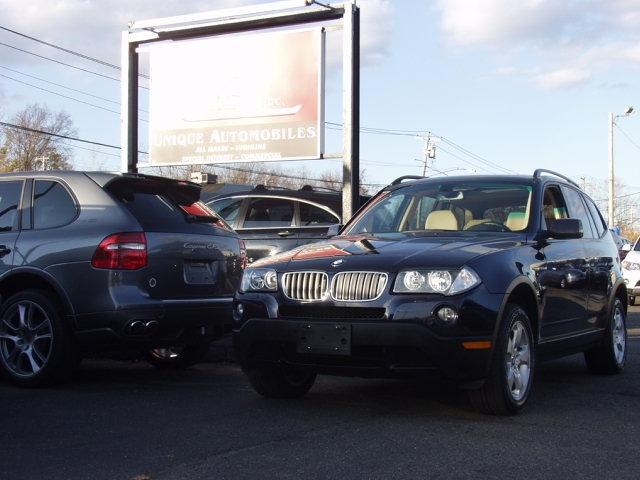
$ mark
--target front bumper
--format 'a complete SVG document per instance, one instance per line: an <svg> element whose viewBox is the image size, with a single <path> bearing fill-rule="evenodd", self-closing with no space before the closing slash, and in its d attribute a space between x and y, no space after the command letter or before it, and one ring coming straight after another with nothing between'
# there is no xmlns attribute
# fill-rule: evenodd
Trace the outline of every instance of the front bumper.
<svg viewBox="0 0 640 480"><path fill-rule="evenodd" d="M434 376L467 381L479 380L486 377L492 349L465 349L462 342L491 342L491 337L486 336L461 338L457 337L444 338L434 335L425 325L401 322L366 322L322 321L351 329L351 351L349 355L321 355L298 353L296 346L302 329L311 322L303 319L282 320L260 319L250 319L234 331L233 340L236 353L244 369L294 367L325 374L366 377L397 377Z"/></svg>
<svg viewBox="0 0 640 480"><path fill-rule="evenodd" d="M85 351L114 350L181 345L211 341L220 337L232 328L232 298L220 298L197 301L162 301L150 306L130 308L80 315L76 316L76 327L75 336L78 346Z"/></svg>
<svg viewBox="0 0 640 480"><path fill-rule="evenodd" d="M438 295L399 295L389 293L372 302L337 302L333 301L305 303L292 301L277 293L241 293L236 296L236 305L242 304L244 314L236 316L234 323L234 344L237 356L244 368L262 367L293 366L329 374L370 377L423 376L435 375L458 380L475 380L485 378L488 371L496 323L505 295L491 293L481 284L476 288L459 296L445 297ZM297 343L300 337L300 329L307 324L332 324L348 327L351 332L351 351L349 355L317 355L309 353L297 353ZM434 313L443 306L453 307L460 313L456 325L441 325ZM479 349L465 348L462 342L482 342L490 347Z"/></svg>
<svg viewBox="0 0 640 480"><path fill-rule="evenodd" d="M629 296L640 296L640 270L629 270L623 269L622 272L625 282L627 290Z"/></svg>

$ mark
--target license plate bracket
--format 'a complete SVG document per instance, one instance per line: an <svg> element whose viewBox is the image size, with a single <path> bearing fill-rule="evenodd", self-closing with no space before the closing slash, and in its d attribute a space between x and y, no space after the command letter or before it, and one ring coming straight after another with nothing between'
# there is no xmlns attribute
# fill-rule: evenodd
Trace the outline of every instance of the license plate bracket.
<svg viewBox="0 0 640 480"><path fill-rule="evenodd" d="M217 281L218 271L218 266L217 262L201 261L193 261L185 261L184 266L184 280L186 284L193 285L215 285Z"/></svg>
<svg viewBox="0 0 640 480"><path fill-rule="evenodd" d="M340 324L332 323L328 324L310 323L303 323L298 330L297 347L297 353L324 355L351 355L351 325L347 324Z"/></svg>

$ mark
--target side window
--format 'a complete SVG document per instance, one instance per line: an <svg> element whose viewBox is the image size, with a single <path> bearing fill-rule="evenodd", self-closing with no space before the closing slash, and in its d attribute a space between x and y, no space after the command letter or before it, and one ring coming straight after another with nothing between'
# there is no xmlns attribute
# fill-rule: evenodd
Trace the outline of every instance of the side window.
<svg viewBox="0 0 640 480"><path fill-rule="evenodd" d="M597 234L598 237L601 237L603 235L607 228L606 224L603 219L602 216L596 206L591 199L587 198L588 197L583 197L592 216Z"/></svg>
<svg viewBox="0 0 640 480"><path fill-rule="evenodd" d="M291 226L293 220L294 206L293 201L276 198L264 198L251 199L243 226L246 228L274 228Z"/></svg>
<svg viewBox="0 0 640 480"><path fill-rule="evenodd" d="M592 229L590 216L582 200L582 195L574 189L566 187L562 187L564 192L570 216L570 218L579 219L581 220L583 229L583 238L594 238Z"/></svg>
<svg viewBox="0 0 640 480"><path fill-rule="evenodd" d="M340 223L340 219L329 212L316 206L300 201L302 202L298 202L300 214L300 226L325 226Z"/></svg>
<svg viewBox="0 0 640 480"><path fill-rule="evenodd" d="M34 229L44 229L58 227L68 224L75 218L77 211L75 202L66 189L58 181L40 180L36 180L34 189L33 208Z"/></svg>
<svg viewBox="0 0 640 480"><path fill-rule="evenodd" d="M550 221L567 218L569 218L565 202L563 197L558 187L556 186L549 186L545 188L543 202L542 212L545 225L548 225Z"/></svg>
<svg viewBox="0 0 640 480"><path fill-rule="evenodd" d="M23 181L4 181L0 183L0 232L5 232L15 230L18 228L17 215L23 185Z"/></svg>
<svg viewBox="0 0 640 480"><path fill-rule="evenodd" d="M229 224L233 224L236 220L240 211L242 203L242 199L230 198L226 198L224 199L216 200L210 204L214 211Z"/></svg>

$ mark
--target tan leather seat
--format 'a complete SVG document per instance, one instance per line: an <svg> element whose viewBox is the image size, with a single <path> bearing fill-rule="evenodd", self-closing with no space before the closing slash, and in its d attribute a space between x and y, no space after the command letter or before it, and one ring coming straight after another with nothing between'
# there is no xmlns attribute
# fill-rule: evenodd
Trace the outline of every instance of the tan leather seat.
<svg viewBox="0 0 640 480"><path fill-rule="evenodd" d="M457 220L455 216L452 211L446 210L437 210L439 211L434 211L429 214L426 220L425 225L425 230L450 230L454 231L458 230L458 224Z"/></svg>
<svg viewBox="0 0 640 480"><path fill-rule="evenodd" d="M470 220L465 224L464 229L465 230L466 230L474 226L481 224L486 223L490 221L489 219L472 219L474 220Z"/></svg>
<svg viewBox="0 0 640 480"><path fill-rule="evenodd" d="M504 225L512 231L520 231L525 229L528 223L528 219L525 212L511 212L508 216L506 221L505 221Z"/></svg>

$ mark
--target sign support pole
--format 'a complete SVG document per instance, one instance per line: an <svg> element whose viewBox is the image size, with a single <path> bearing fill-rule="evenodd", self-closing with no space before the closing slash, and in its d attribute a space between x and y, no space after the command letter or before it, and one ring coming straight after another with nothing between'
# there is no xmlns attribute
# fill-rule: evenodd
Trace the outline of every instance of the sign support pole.
<svg viewBox="0 0 640 480"><path fill-rule="evenodd" d="M127 80L121 83L121 103L122 107L121 126L121 173L138 173L138 136L139 132L138 123L138 82L139 66L137 48L137 43L130 42L128 38L128 32L123 33L121 58L122 78Z"/></svg>
<svg viewBox="0 0 640 480"><path fill-rule="evenodd" d="M360 101L360 83L359 79L360 71L360 11L358 6L354 3L345 5L343 21L343 169L342 216L343 224L347 222L359 207L360 203L360 170L359 147L360 117L359 113Z"/></svg>

